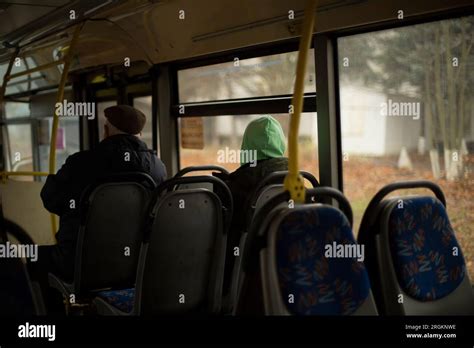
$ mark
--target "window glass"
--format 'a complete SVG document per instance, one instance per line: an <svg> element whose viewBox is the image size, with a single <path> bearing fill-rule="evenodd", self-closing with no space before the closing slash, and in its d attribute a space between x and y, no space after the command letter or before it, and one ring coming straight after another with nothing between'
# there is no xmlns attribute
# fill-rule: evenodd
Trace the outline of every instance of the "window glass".
<svg viewBox="0 0 474 348"><path fill-rule="evenodd" d="M263 115L243 115L239 116L203 117L203 126L204 144L203 149L187 149L183 148L180 140L180 164L181 168L198 165L215 164L223 167L230 171L236 170L240 165L237 151L240 150L242 141L246 126L253 120ZM311 172L317 179L319 176L317 150L318 143L317 134L317 122L316 113L303 113L301 119L299 137L300 150L299 157L300 162L299 164L301 169ZM272 116L278 120L282 126L285 136L288 137L288 133L289 119L288 114L272 114ZM179 123L181 129L183 118L179 118ZM285 157L289 156L286 150Z"/></svg>
<svg viewBox="0 0 474 348"><path fill-rule="evenodd" d="M33 171L32 141L31 124L15 124L6 126L9 145L9 149L10 171ZM12 179L19 180L25 180L32 181L33 177L12 177Z"/></svg>
<svg viewBox="0 0 474 348"><path fill-rule="evenodd" d="M32 73L32 74L20 76L12 79L8 82L5 94L6 95L32 90L52 85L58 84L61 76L62 69L62 65L53 67ZM37 67L36 60L32 57L28 57L25 59L21 58L13 64L11 74L15 74L27 70ZM41 60L41 65L48 63L52 60L48 57L44 57L38 51L37 55L37 59ZM0 65L0 75L2 80L8 66L8 62Z"/></svg>
<svg viewBox="0 0 474 348"><path fill-rule="evenodd" d="M147 145L149 149L153 149L152 138L153 129L152 124L152 96L146 96L144 97L140 97L134 98L133 102L133 106L145 114L146 118L146 123L142 132L141 138ZM158 151L159 154L159 148Z"/></svg>
<svg viewBox="0 0 474 348"><path fill-rule="evenodd" d="M179 98L181 103L256 97L278 95L292 94L296 72L297 52L289 52L280 54L240 60L236 57L234 61L201 67L182 70L178 72ZM305 79L305 92L315 92L315 82L314 49L309 52L307 71Z"/></svg>
<svg viewBox="0 0 474 348"><path fill-rule="evenodd" d="M79 117L74 117L68 118L64 117L59 119L56 147L56 171L59 170L69 156L79 151L80 150L79 129ZM50 141L52 125L52 118L39 120L38 135L38 146L40 171L49 171L49 163Z"/></svg>
<svg viewBox="0 0 474 348"><path fill-rule="evenodd" d="M339 72L344 184L344 190L354 209L356 233L363 213L370 200L379 189L392 182L418 179L430 180L441 186L446 196L448 213L457 238L463 250L470 276L474 278L474 149L474 54L472 34L474 30L474 16L340 38L338 42Z"/></svg>
<svg viewBox="0 0 474 348"><path fill-rule="evenodd" d="M28 117L30 116L30 104L27 102L6 102L5 105L5 114L7 119L19 118Z"/></svg>

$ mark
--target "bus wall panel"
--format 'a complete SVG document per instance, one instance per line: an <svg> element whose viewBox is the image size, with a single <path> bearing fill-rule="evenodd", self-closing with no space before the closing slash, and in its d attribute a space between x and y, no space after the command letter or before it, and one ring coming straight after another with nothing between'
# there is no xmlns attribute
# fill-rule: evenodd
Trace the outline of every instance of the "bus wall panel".
<svg viewBox="0 0 474 348"><path fill-rule="evenodd" d="M51 220L50 215L44 207L40 197L40 192L43 186L42 182L29 182L12 180L8 180L5 184L0 184L0 194L2 198L3 209L5 218L12 221L24 229L30 235L34 242L40 245L49 245L55 243L52 233L51 226Z"/></svg>

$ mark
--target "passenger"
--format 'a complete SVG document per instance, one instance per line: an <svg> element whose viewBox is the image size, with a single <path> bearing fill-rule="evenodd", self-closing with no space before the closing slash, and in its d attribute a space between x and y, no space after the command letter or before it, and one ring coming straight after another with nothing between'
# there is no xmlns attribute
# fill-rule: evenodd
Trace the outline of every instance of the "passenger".
<svg viewBox="0 0 474 348"><path fill-rule="evenodd" d="M143 172L149 174L155 181L157 185L166 179L166 170L164 165L139 137L147 119L144 114L131 106L119 105L105 109L104 139L93 149L76 153L68 157L65 163L55 175L49 175L41 192L41 198L46 209L60 217L59 231L56 235L57 245L39 247L39 259L33 266L33 275L41 283L45 281L48 272L53 272L68 281L73 279L76 245L80 218L79 213L79 204L81 195L87 186L93 183L99 178L111 174L123 172ZM71 200L74 200L75 208L71 208Z"/></svg>
<svg viewBox="0 0 474 348"><path fill-rule="evenodd" d="M228 238L228 244L227 255L232 255L234 247L238 245L242 231L246 228L247 216L251 204L250 200L254 191L262 180L271 173L278 171L288 170L288 159L283 157L286 149L286 139L280 123L270 115L266 115L250 122L247 126L243 138L241 148L241 166L235 171L228 176L226 181L232 193L234 202L234 209L231 227ZM231 274L233 265L234 257L228 257L229 263L226 264L226 278L224 287L227 288L229 280L227 275Z"/></svg>

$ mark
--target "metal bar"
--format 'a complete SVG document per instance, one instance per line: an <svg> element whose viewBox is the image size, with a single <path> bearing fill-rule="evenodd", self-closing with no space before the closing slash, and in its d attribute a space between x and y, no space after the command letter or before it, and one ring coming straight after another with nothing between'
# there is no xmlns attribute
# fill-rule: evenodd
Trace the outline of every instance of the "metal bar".
<svg viewBox="0 0 474 348"><path fill-rule="evenodd" d="M157 83L158 97L158 122L161 159L164 163L167 169L169 178L170 177L177 173L179 165L179 153L177 118L171 116L170 110L174 97L174 90L171 71L169 65L160 65Z"/></svg>
<svg viewBox="0 0 474 348"><path fill-rule="evenodd" d="M236 115L277 113L288 114L291 103L291 96L287 96L278 98L270 97L263 99L258 99L238 100L226 102L197 103L177 105L173 105L171 110L172 116L179 117L206 116ZM316 95L313 93L304 96L303 105L303 112L316 112ZM180 114L180 106L184 108L184 114Z"/></svg>
<svg viewBox="0 0 474 348"><path fill-rule="evenodd" d="M15 172L10 171L6 171L4 172L0 172L0 176L4 176L8 177L9 176L46 176L50 174L47 172L36 172L18 171L13 171Z"/></svg>
<svg viewBox="0 0 474 348"><path fill-rule="evenodd" d="M296 70L296 78L294 86L294 92L292 102L293 112L291 116L288 138L288 157L289 161L288 168L288 175L285 177L284 184L285 189L289 191L293 201L303 203L305 198L305 189L303 179L299 171L299 153L298 136L301 114L303 109L304 87L304 81L306 70L308 53L311 46L311 42L315 20L315 14L318 2L317 0L308 0L305 8L303 26L298 55Z"/></svg>
<svg viewBox="0 0 474 348"><path fill-rule="evenodd" d="M73 51L78 39L81 30L83 25L78 25L75 29L73 36L66 55L63 60L64 64L63 71L59 85L56 99L57 103L62 103L64 96L64 91L66 83L71 61ZM56 144L57 132L59 120L59 116L56 109L53 118L53 124L51 134L50 150L49 167L49 173L54 174L55 170L56 148Z"/></svg>
<svg viewBox="0 0 474 348"><path fill-rule="evenodd" d="M1 172L0 173L0 178L2 182L2 183L6 183L7 178L11 176L31 176L35 177L46 176L50 173L42 172L35 172L19 171L15 172L9 171L3 171Z"/></svg>
<svg viewBox="0 0 474 348"><path fill-rule="evenodd" d="M152 114L151 112L152 120L152 147L160 157L162 155L158 153L158 131L159 133L158 126L158 72L155 66L150 69L150 73L152 78Z"/></svg>
<svg viewBox="0 0 474 348"><path fill-rule="evenodd" d="M7 81L21 76L28 75L33 73L51 68L64 63L64 59L59 59L61 60L51 62L31 69L26 70L13 74L7 76Z"/></svg>
<svg viewBox="0 0 474 348"><path fill-rule="evenodd" d="M14 53L11 57L6 71L4 76L2 85L0 89L0 107L2 115L1 119L5 118L4 117L3 112L4 105L3 103L4 101L4 96L6 91L6 87L13 65L15 59L19 52L19 48L17 47Z"/></svg>
<svg viewBox="0 0 474 348"><path fill-rule="evenodd" d="M62 103L64 96L64 91L72 57L72 54L79 37L79 34L84 24L76 26L76 27L70 44L66 55L64 58L64 65L62 74L57 95L57 103ZM49 174L55 174L56 150L56 145L57 133L59 121L59 115L57 114L57 110L55 107L55 112L53 118L53 122L51 134L50 148L49 161ZM53 234L55 236L57 228L56 218L54 214L51 214L51 219Z"/></svg>
<svg viewBox="0 0 474 348"><path fill-rule="evenodd" d="M320 34L315 36L315 49L316 79L318 95L317 110L318 131L319 147L318 145L319 158L320 182L322 186L330 186L342 190L342 181L339 175L342 162L342 152L338 141L337 102L334 60L334 49L332 41L328 35Z"/></svg>

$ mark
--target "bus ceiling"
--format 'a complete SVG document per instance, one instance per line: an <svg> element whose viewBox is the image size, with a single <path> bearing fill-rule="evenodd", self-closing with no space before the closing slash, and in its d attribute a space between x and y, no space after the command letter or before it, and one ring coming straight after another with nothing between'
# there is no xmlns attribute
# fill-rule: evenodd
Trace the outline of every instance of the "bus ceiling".
<svg viewBox="0 0 474 348"><path fill-rule="evenodd" d="M181 0L93 1L41 0L27 4L17 1L0 4L0 42L4 43L0 50L0 62L6 63L17 46L23 47L20 54L34 56L39 50L55 53L70 41L74 25L87 19L76 48L76 58L70 70L81 69L100 65L121 64L126 57L131 61L143 61L152 64L175 61L250 46L293 38L300 35L305 0L258 0L203 0L197 1ZM473 6L472 0L422 0L418 1L404 0L385 2L382 7L379 0L322 0L318 6L319 18L315 32L335 32L383 23L396 24L401 10L405 20L435 13L458 12Z"/></svg>

